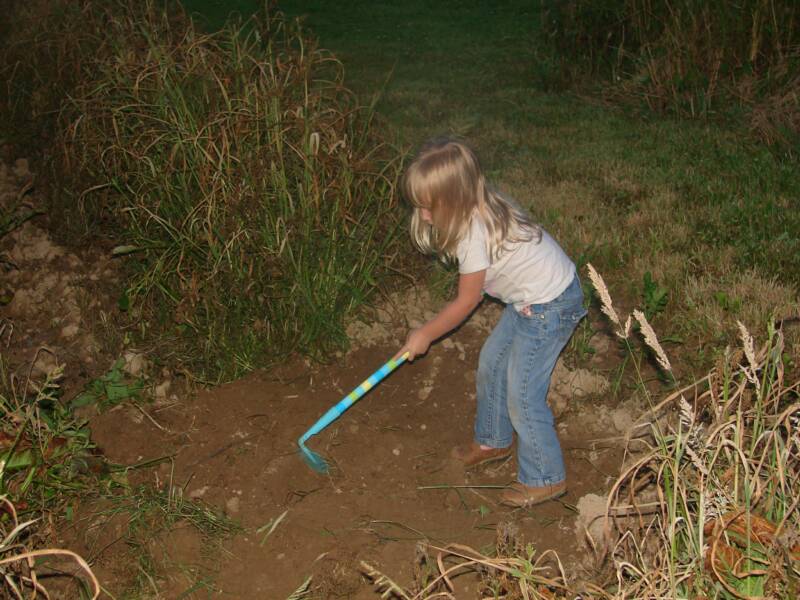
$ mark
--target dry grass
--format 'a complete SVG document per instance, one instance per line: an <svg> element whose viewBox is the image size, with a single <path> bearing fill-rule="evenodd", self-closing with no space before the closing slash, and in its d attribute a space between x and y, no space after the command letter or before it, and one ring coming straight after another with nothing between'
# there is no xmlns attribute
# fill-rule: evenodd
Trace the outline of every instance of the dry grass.
<svg viewBox="0 0 800 600"><path fill-rule="evenodd" d="M537 555L533 548L523 546L513 525L499 526L497 543L498 557L489 557L470 547L458 544L439 546L428 543L417 544L414 591L408 590L368 563L361 562L362 572L372 581L376 591L384 598L394 597L403 600L428 600L436 598L457 599L457 589L453 579L469 574L479 576L479 597L530 600L551 600L567 598L569 593L566 576L557 554L549 551Z"/></svg>
<svg viewBox="0 0 800 600"><path fill-rule="evenodd" d="M91 600L98 598L101 590L100 585L90 566L81 556L69 550L54 548L29 549L27 541L28 529L37 520L31 520L20 523L13 503L5 496L0 496L0 509L5 518L0 519L0 574L2 581L0 588L10 598L21 600L25 598L50 597L41 574L37 573L37 559L47 558L69 559L75 562L79 567L77 571L59 568L58 572L69 574L77 579L82 575L90 584ZM47 567L42 569L52 576L53 570L52 561L48 561Z"/></svg>
<svg viewBox="0 0 800 600"><path fill-rule="evenodd" d="M800 477L800 438L796 432L800 417L800 380L789 384L785 381L784 338L780 325L770 327L767 339L757 352L749 330L738 322L742 351L725 353L718 365L705 376L654 404L633 429L628 451L631 458L608 496L604 539L591 541L600 564L606 561L616 570L617 582L611 597L706 597L713 594L723 598L796 597L800 572L800 524L798 484ZM665 369L670 365L653 331L642 326L644 338Z"/></svg>

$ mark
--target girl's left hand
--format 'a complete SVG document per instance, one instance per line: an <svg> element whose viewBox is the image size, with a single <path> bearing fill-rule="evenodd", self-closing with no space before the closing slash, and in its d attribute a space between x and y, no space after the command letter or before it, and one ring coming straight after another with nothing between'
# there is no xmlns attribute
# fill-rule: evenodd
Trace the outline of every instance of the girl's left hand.
<svg viewBox="0 0 800 600"><path fill-rule="evenodd" d="M412 361L418 356L425 354L428 350L432 341L422 329L418 328L419 329L412 329L409 333L406 341L404 345L397 354L396 357L401 356L407 352L408 356L407 360Z"/></svg>

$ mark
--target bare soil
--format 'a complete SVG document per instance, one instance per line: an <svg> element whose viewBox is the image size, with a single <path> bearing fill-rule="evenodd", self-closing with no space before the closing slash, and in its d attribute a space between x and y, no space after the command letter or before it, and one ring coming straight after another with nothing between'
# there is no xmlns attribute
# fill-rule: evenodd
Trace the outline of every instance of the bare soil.
<svg viewBox="0 0 800 600"><path fill-rule="evenodd" d="M286 598L311 575L316 597L373 598L378 596L358 570L359 561L367 561L403 585L412 585L416 543L426 541L438 546L456 542L492 554L499 524L512 522L538 553L556 549L571 578L586 574L593 562L583 534L591 519L579 519L578 506L604 495L618 473L622 461L621 438L632 417L623 407L610 406L605 394L608 383L602 375L611 343L599 333L591 341L598 353L581 369L568 369L560 362L551 385L551 399L567 464L569 493L561 499L523 510L510 510L497 504L503 486L515 480L514 459L467 473L447 456L453 446L470 440L475 409L474 374L481 345L501 310L488 301L453 335L432 347L427 356L400 368L308 444L330 461L332 472L321 476L306 465L297 452L297 438L327 410L395 353L408 325L426 318L438 303L426 293L409 292L351 327L354 349L326 365L313 365L296 358L276 370L256 372L238 381L211 389L191 390L172 373L156 370L143 355L128 351L128 368L148 378L155 401L138 407L128 404L88 415L94 440L109 460L123 466L163 458L155 467L131 469L127 481L170 490L242 525L240 532L220 538L207 538L184 520L171 529L136 536L124 513L109 516L102 502L89 502L78 508L72 522L57 523L58 543L87 557L106 590L118 598L135 586L156 598ZM16 336L3 343L16 362L34 359L33 350L41 344L57 345L78 370L84 362L112 364L116 357L102 357L87 324L89 303L78 301L63 305L69 287L79 299L103 276L117 282L108 259L86 259L58 248L52 257L24 254L43 231L30 222L5 243L13 259L15 300L0 315L17 323ZM28 296L45 281L63 282L62 293L48 292L34 303ZM476 597L475 578L463 577L458 580L458 597ZM12 179L10 166L1 173Z"/></svg>
<svg viewBox="0 0 800 600"><path fill-rule="evenodd" d="M402 583L411 583L416 543L425 540L440 545L456 542L491 553L498 523L512 521L539 552L556 549L572 574L579 574L591 560L583 544L582 527L576 531L577 503L585 494L603 494L617 473L621 462L613 411L605 411L595 398L564 410L559 428L569 470L569 493L559 500L525 510L509 510L497 504L502 486L515 480L514 460L467 473L447 456L452 446L470 440L475 407L474 371L484 332L479 326L466 326L452 336L453 346L435 345L425 358L403 366L308 444L333 466L330 475L317 474L300 459L296 441L316 419L394 353L397 344L361 348L326 366L311 366L299 360L274 371L254 373L241 380L154 407L147 418L128 405L95 416L90 420L94 439L111 461L126 465L170 455L175 459L136 476L158 486L171 485L242 524L243 531L215 545L187 526L165 536L158 588L165 598L176 597L194 585L199 571L213 574L214 597L286 598L311 574L322 597L375 598L375 594L359 574L358 563L364 559ZM75 539L91 556L110 539L88 516L75 530L88 533ZM101 576L114 581L121 575L111 552L108 566L100 556L94 565ZM272 533L256 531L285 514Z"/></svg>

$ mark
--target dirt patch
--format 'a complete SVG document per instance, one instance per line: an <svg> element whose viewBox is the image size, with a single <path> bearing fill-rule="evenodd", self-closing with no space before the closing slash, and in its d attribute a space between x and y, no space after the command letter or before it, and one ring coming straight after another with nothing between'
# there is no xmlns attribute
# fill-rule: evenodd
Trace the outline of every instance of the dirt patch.
<svg viewBox="0 0 800 600"><path fill-rule="evenodd" d="M569 492L564 498L531 509L511 511L497 504L503 486L515 480L514 459L469 473L448 458L450 448L471 438L475 407L475 373L480 347L502 312L499 305L486 301L457 332L432 347L427 357L403 366L308 444L333 465L327 476L311 471L297 453L297 438L326 411L396 351L408 328L430 318L442 302L425 291L412 290L389 297L384 305L349 327L353 348L322 367L298 359L274 371L254 373L240 381L192 394L133 347L122 351L126 372L147 378L153 403L141 406L126 403L101 413L87 408L94 440L110 461L124 466L160 459L158 466L130 470L125 481L131 486L144 485L168 502L157 510L170 510L185 501L240 524L238 534L206 537L185 516L170 527L136 538L134 517L103 499L76 507L74 520L57 524L57 543L87 556L105 587L116 595L133 589L166 597L252 597L285 598L312 577L311 586L320 597L373 598L377 596L359 573L358 563L365 559L403 584L413 581L416 542L461 543L490 553L500 528L512 527L538 550L557 549L570 574L581 575L587 554L575 504L589 494L603 494L620 468L621 449L608 442L629 419L620 407L605 407L602 400L609 383L595 369L570 369L560 360L553 379L551 398L567 463ZM112 291L120 285L112 260L100 251L77 253L56 245L35 222L29 222L1 240L9 298L0 314L14 331L5 341L11 366L35 363L38 373L65 362L73 394L100 364L103 371L118 357L103 355L90 325L100 311L113 307ZM7 204L32 188L26 161L0 166L0 197ZM475 584L465 580L458 584L466 598L475 593Z"/></svg>
<svg viewBox="0 0 800 600"><path fill-rule="evenodd" d="M568 466L570 493L560 501L525 510L510 511L497 505L502 486L516 479L514 460L468 474L447 457L451 447L470 438L475 407L474 374L487 316L482 317L453 334L449 344L437 344L424 359L403 366L308 444L327 458L334 469L329 475L320 475L308 468L298 456L296 440L318 417L365 378L396 350L396 345L372 344L341 357L335 364L313 367L300 360L273 372L261 372L151 412L158 425L123 406L92 418L93 437L111 459L125 465L174 454L174 465L167 463L146 475L155 486L169 481L191 497L240 522L244 532L226 540L214 561L214 588L228 597L286 597L313 574L315 585L330 592L327 597L371 598L375 596L356 570L359 560L369 560L403 583L412 581L415 544L423 539L443 544L456 542L487 550L493 544L497 524L514 521L524 539L540 549L555 548L575 573L581 566L585 552L575 531L575 501L588 493L604 493L622 458L618 448L602 448L593 441L616 433L609 421L572 427L568 419L559 425ZM161 572L162 585L179 594L191 586L174 574L187 572L181 557L191 556L198 536L185 531L169 548L171 569Z"/></svg>
<svg viewBox="0 0 800 600"><path fill-rule="evenodd" d="M30 366L34 377L39 378L58 365L64 365L75 382L84 379L87 373L108 367L104 364L98 366L100 346L89 325L97 320L113 303L106 290L119 285L118 272L109 255L99 250L71 251L53 242L46 230L41 227L46 216L41 208L42 203L36 191L35 178L25 159L18 159L12 164L0 164L0 212L5 215L11 212L28 213L39 212L43 215L28 220L0 240L0 271L4 275L0 287L0 319L7 325L4 352L7 365L15 365L27 370Z"/></svg>

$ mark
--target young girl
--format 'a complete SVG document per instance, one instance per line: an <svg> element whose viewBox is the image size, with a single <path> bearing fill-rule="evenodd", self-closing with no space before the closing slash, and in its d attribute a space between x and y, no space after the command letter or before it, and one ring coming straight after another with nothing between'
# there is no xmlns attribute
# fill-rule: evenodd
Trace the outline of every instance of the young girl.
<svg viewBox="0 0 800 600"><path fill-rule="evenodd" d="M410 360L426 353L431 343L459 325L479 305L484 292L506 303L506 310L481 350L477 374L477 416L474 429L474 442L454 448L451 454L468 468L510 456L514 431L518 442L518 480L503 492L502 503L517 507L532 505L566 493L564 464L552 416L546 400L551 374L559 354L586 312L575 266L556 242L539 226L533 223L517 205L488 186L474 152L458 141L447 139L429 142L410 165L404 177L405 193L412 206L411 236L421 251L459 262L458 296L422 327L412 329L398 355L408 352Z"/></svg>

